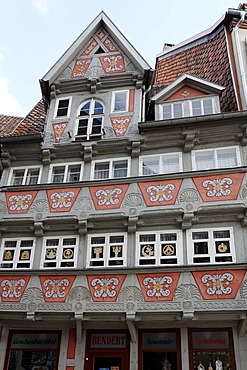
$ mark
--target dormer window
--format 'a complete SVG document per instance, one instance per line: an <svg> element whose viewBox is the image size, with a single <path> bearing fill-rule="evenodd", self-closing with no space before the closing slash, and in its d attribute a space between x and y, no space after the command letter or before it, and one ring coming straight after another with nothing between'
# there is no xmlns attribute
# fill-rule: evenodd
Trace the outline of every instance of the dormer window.
<svg viewBox="0 0 247 370"><path fill-rule="evenodd" d="M103 104L99 101L92 98L92 99L83 103L79 109L78 116L78 122L77 131L76 135L80 137L84 140L100 140L102 135L102 130L104 114L104 108Z"/></svg>
<svg viewBox="0 0 247 370"><path fill-rule="evenodd" d="M175 103L171 104L165 104L162 106L163 112L163 119L168 119L179 118L183 117L183 104L181 103Z"/></svg>
<svg viewBox="0 0 247 370"><path fill-rule="evenodd" d="M191 115L194 116L207 115L215 113L213 105L213 98L205 98L201 99L191 100Z"/></svg>
<svg viewBox="0 0 247 370"><path fill-rule="evenodd" d="M70 108L70 104L71 98L62 98L57 100L55 110L55 117L53 118L61 118L68 117L69 115Z"/></svg>

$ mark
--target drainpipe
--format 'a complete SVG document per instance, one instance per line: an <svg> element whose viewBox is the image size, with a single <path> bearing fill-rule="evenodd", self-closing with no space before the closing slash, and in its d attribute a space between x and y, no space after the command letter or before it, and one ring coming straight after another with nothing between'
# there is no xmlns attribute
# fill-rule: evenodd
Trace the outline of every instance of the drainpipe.
<svg viewBox="0 0 247 370"><path fill-rule="evenodd" d="M237 11L239 12L228 10L228 14L235 16L237 15L240 16L240 20L234 28L233 32L235 40L237 54L237 58L240 71L240 76L243 92L244 98L245 110L247 107L247 88L246 75L242 56L240 42L239 33L239 29L242 23L244 22L246 13L245 11Z"/></svg>
<svg viewBox="0 0 247 370"><path fill-rule="evenodd" d="M145 122L145 109L146 95L151 89L151 83L150 85L147 89L143 91L142 98L142 113L141 122Z"/></svg>

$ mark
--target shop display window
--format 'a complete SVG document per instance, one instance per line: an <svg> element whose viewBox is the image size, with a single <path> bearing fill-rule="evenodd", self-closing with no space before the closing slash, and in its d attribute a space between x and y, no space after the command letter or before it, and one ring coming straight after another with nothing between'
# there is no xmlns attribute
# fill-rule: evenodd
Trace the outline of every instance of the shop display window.
<svg viewBox="0 0 247 370"><path fill-rule="evenodd" d="M191 362L191 369L198 370L235 370L234 356L233 352L233 348L231 336L231 331L227 329L219 329L215 330L208 331L196 330L190 330L190 344L191 348L190 352L191 356L190 360Z"/></svg>

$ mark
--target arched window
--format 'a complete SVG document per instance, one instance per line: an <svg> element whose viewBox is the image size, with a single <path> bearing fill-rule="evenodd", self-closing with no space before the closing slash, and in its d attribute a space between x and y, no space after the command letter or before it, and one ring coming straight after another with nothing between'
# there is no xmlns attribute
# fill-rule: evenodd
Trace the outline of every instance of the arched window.
<svg viewBox="0 0 247 370"><path fill-rule="evenodd" d="M102 135L102 131L104 112L104 107L102 103L93 98L83 103L79 110L78 117L78 121L77 136L81 136L83 140L100 140Z"/></svg>

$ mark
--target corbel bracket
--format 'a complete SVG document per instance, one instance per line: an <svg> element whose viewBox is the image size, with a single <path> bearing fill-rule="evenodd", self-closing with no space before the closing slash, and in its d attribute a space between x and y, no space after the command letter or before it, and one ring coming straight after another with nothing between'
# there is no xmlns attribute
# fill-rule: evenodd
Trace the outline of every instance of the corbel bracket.
<svg viewBox="0 0 247 370"><path fill-rule="evenodd" d="M90 162L92 161L93 153L93 149L91 145L89 146L84 146L83 149L83 156L84 162Z"/></svg>
<svg viewBox="0 0 247 370"><path fill-rule="evenodd" d="M184 140L183 144L184 152L189 152L195 147L193 146L199 142L198 136L199 132L198 130L186 130L188 131L183 131Z"/></svg>
<svg viewBox="0 0 247 370"><path fill-rule="evenodd" d="M84 235L87 233L88 226L87 224L87 220L78 220L78 231L79 235L83 236Z"/></svg>
<svg viewBox="0 0 247 370"><path fill-rule="evenodd" d="M134 158L139 157L141 148L141 144L140 141L134 141L133 143L132 141L131 152L131 157Z"/></svg>
<svg viewBox="0 0 247 370"><path fill-rule="evenodd" d="M43 222L41 221L35 221L34 224L34 233L36 237L40 237L43 236Z"/></svg>
<svg viewBox="0 0 247 370"><path fill-rule="evenodd" d="M42 161L43 165L49 165L51 162L51 154L50 149L43 149L42 152Z"/></svg>
<svg viewBox="0 0 247 370"><path fill-rule="evenodd" d="M137 228L138 220L139 220L138 216L134 216L136 217L128 217L128 220L127 225L128 231L129 233L134 232L136 232Z"/></svg>
<svg viewBox="0 0 247 370"><path fill-rule="evenodd" d="M10 151L4 151L3 150L2 155L1 161L3 168L7 168L10 167L11 163L11 156L9 152Z"/></svg>
<svg viewBox="0 0 247 370"><path fill-rule="evenodd" d="M94 78L90 80L90 91L92 94L96 93L97 89L101 87L101 83L98 81L99 80Z"/></svg>
<svg viewBox="0 0 247 370"><path fill-rule="evenodd" d="M245 125L241 125L242 131L242 132L237 135L237 136L240 141L241 145L245 146L246 144L247 146L247 126Z"/></svg>
<svg viewBox="0 0 247 370"><path fill-rule="evenodd" d="M195 217L194 212L187 212L189 213L184 213L181 225L182 230L185 230L191 228L194 220L195 220Z"/></svg>

